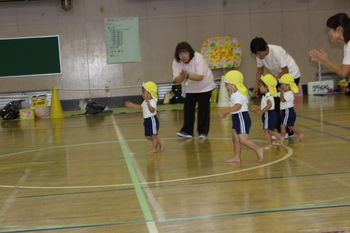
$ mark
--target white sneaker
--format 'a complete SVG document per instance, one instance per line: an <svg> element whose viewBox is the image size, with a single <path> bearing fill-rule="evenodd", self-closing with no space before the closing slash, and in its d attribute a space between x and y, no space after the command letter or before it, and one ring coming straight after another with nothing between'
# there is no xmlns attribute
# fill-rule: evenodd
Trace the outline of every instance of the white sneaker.
<svg viewBox="0 0 350 233"><path fill-rule="evenodd" d="M290 138L289 137L288 133L286 133L284 137L286 139Z"/></svg>
<svg viewBox="0 0 350 233"><path fill-rule="evenodd" d="M207 135L205 134L201 134L197 137L200 139L206 139Z"/></svg>
<svg viewBox="0 0 350 233"><path fill-rule="evenodd" d="M176 134L178 137L187 138L188 139L193 138L193 136L184 132L179 132Z"/></svg>

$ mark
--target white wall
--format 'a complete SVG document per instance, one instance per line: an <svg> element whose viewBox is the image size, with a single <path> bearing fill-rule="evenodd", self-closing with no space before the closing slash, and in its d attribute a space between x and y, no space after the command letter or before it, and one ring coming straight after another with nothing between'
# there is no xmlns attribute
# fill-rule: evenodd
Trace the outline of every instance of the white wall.
<svg viewBox="0 0 350 233"><path fill-rule="evenodd" d="M108 86L112 88L133 85L141 85L142 81L167 82L172 82L171 65L176 44L182 41L188 41L198 52L202 43L208 38L216 36L228 36L237 37L243 48L243 58L242 65L238 68L245 76L246 87L252 87L256 69L255 58L250 52L249 45L251 40L256 36L264 37L267 43L281 45L296 59L302 73L301 84L316 80L317 64L309 60L308 51L313 48L324 48L329 52L329 56L339 65L342 60L342 44L333 43L329 41L325 24L329 16L341 12L350 12L350 1L346 0L228 0L224 1L214 0L73 0L73 12L64 12L60 9L59 0L41 0L25 2L0 2L0 38L55 35L60 35L63 75L52 76L5 78L0 78L0 93L39 90L46 90L56 86L60 89L94 89ZM107 65L104 26L104 18L113 17L131 17L138 16L139 20L142 62ZM60 91L60 99L81 99L107 96L106 91ZM137 88L111 91L113 96L139 95L141 91ZM223 74L223 70L213 70L217 79ZM324 71L328 70L323 66Z"/></svg>

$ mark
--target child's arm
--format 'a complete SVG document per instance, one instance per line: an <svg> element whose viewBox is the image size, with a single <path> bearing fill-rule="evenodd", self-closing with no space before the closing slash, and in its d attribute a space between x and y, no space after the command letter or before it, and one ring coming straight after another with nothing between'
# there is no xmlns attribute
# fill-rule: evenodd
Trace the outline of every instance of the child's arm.
<svg viewBox="0 0 350 233"><path fill-rule="evenodd" d="M131 102L127 102L126 100L125 105L126 107L130 107L134 108L138 110L142 110L142 109L141 105L135 104Z"/></svg>
<svg viewBox="0 0 350 233"><path fill-rule="evenodd" d="M146 100L147 104L147 105L151 113L154 113L156 110L156 108L152 106L151 107L150 100L151 99Z"/></svg>
<svg viewBox="0 0 350 233"><path fill-rule="evenodd" d="M235 104L235 105L229 108L225 108L219 109L219 113L218 111L220 117L226 118L231 112L234 112L240 110L242 106L241 104Z"/></svg>
<svg viewBox="0 0 350 233"><path fill-rule="evenodd" d="M256 110L260 109L260 105L253 105L249 108L251 108L251 110Z"/></svg>
<svg viewBox="0 0 350 233"><path fill-rule="evenodd" d="M281 87L278 88L280 95L280 101L282 102L286 102L286 99L284 97L284 92Z"/></svg>
<svg viewBox="0 0 350 233"><path fill-rule="evenodd" d="M271 109L272 105L271 101L269 100L267 100L267 105L262 109L257 112L258 115L261 115Z"/></svg>
<svg viewBox="0 0 350 233"><path fill-rule="evenodd" d="M286 102L287 101L284 97L284 91L281 90L280 93L280 101L282 102Z"/></svg>

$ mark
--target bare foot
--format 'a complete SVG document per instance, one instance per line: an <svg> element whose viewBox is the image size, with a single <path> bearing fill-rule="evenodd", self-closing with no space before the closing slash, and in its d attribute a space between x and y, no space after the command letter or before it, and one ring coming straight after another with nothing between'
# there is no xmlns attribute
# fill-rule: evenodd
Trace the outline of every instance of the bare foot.
<svg viewBox="0 0 350 233"><path fill-rule="evenodd" d="M264 148L262 148L262 147L258 149L257 152L258 160L261 161L263 160L263 156Z"/></svg>
<svg viewBox="0 0 350 233"><path fill-rule="evenodd" d="M270 144L272 145L267 145L262 148L266 149L270 149L274 147L274 145Z"/></svg>
<svg viewBox="0 0 350 233"><path fill-rule="evenodd" d="M226 161L226 163L242 162L241 161L241 159L239 158L235 158L237 157L234 158Z"/></svg>
<svg viewBox="0 0 350 233"><path fill-rule="evenodd" d="M300 141L301 138L304 137L304 134L300 133L299 136L295 141Z"/></svg>
<svg viewBox="0 0 350 233"><path fill-rule="evenodd" d="M148 152L147 154L153 154L158 152L159 151L155 149L153 150Z"/></svg>
<svg viewBox="0 0 350 233"><path fill-rule="evenodd" d="M281 147L284 143L284 137L282 135L278 138L279 140L279 144Z"/></svg>
<svg viewBox="0 0 350 233"><path fill-rule="evenodd" d="M158 143L160 147L160 150L163 150L164 146L164 140L159 140L159 143Z"/></svg>

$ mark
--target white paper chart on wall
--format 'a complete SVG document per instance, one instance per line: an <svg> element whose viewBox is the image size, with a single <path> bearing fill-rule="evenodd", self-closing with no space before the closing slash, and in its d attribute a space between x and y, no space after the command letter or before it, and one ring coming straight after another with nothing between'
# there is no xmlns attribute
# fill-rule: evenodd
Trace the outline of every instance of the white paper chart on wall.
<svg viewBox="0 0 350 233"><path fill-rule="evenodd" d="M140 46L139 37L139 32L138 17L123 17L121 18L105 18L106 49L107 61L108 64L122 63L133 62L141 62Z"/></svg>

